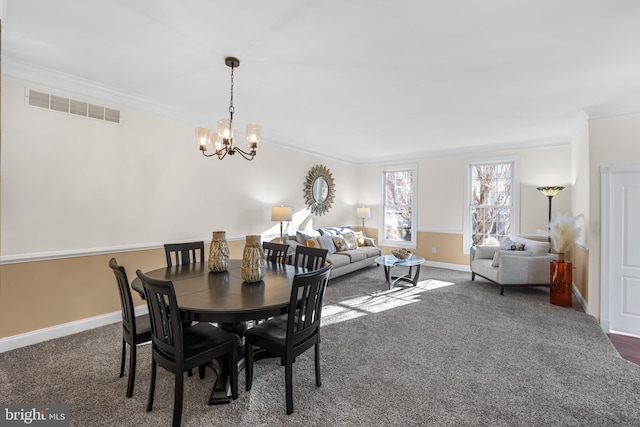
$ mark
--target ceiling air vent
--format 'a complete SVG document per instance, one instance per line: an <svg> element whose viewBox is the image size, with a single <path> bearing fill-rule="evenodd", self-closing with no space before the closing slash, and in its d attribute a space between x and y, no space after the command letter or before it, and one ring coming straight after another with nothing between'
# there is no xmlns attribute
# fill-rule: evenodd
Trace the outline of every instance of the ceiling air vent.
<svg viewBox="0 0 640 427"><path fill-rule="evenodd" d="M29 89L27 89L26 101L27 105L90 118L116 123L120 123L120 111L106 107L81 101L50 94Z"/></svg>

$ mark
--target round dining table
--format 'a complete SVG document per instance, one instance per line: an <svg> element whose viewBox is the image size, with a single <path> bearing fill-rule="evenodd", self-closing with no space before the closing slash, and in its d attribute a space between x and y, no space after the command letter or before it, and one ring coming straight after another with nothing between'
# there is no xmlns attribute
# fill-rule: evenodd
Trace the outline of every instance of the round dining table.
<svg viewBox="0 0 640 427"><path fill-rule="evenodd" d="M285 313L290 299L293 279L296 274L308 272L305 268L266 262L264 276L261 281L250 283L244 281L241 276L241 260L230 260L228 270L224 272L210 272L207 263L198 263L159 268L145 273L152 278L172 281L179 309L184 320L201 321L233 324L251 320L263 319ZM131 283L131 287L144 296L144 290L140 279L136 277Z"/></svg>
<svg viewBox="0 0 640 427"><path fill-rule="evenodd" d="M172 281L181 318L186 321L210 322L218 323L220 327L242 337L246 326L246 321L264 319L286 313L290 299L293 280L296 274L309 272L306 268L269 262L265 262L265 271L262 281L250 283L243 280L241 276L241 260L230 260L228 269L224 272L210 272L207 263L186 264L160 268L144 273L152 278ZM226 375L219 374L218 382L213 391L209 403L227 403L229 400L226 383ZM141 280L136 277L131 283L132 288L144 297L144 290Z"/></svg>

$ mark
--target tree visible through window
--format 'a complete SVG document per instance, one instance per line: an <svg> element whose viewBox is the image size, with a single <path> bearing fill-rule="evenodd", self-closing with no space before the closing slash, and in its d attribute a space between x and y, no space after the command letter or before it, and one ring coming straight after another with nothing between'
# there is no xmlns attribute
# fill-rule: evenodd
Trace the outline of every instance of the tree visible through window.
<svg viewBox="0 0 640 427"><path fill-rule="evenodd" d="M477 164L470 165L471 192L470 193L471 199L469 204L471 229L471 239L473 245L498 245L511 235L514 218L514 199L513 194L514 184L514 166L513 162Z"/></svg>
<svg viewBox="0 0 640 427"><path fill-rule="evenodd" d="M384 194L383 234L384 240L399 242L415 243L414 220L414 198L415 192L414 183L415 173L414 169L400 169L396 170L388 170L383 172Z"/></svg>

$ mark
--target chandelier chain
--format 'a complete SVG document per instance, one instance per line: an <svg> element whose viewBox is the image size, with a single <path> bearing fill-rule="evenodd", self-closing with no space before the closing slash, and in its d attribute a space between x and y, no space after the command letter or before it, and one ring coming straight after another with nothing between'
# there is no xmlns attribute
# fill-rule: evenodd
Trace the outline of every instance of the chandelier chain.
<svg viewBox="0 0 640 427"><path fill-rule="evenodd" d="M233 118L234 111L233 100L234 78L234 67L235 66L231 65L231 76L230 97L230 101L229 112L231 117L231 121Z"/></svg>

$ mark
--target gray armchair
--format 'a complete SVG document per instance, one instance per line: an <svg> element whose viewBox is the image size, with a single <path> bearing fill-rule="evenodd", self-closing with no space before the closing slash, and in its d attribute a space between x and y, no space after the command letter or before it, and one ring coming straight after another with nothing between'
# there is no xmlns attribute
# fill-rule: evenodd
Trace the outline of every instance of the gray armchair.
<svg viewBox="0 0 640 427"><path fill-rule="evenodd" d="M473 281L476 275L500 285L500 294L503 295L505 286L550 286L550 261L557 259L557 255L549 253L549 243L532 240L520 237L515 237L511 241L525 247L520 250L510 250L506 247L492 246L473 246L470 250L470 264Z"/></svg>

